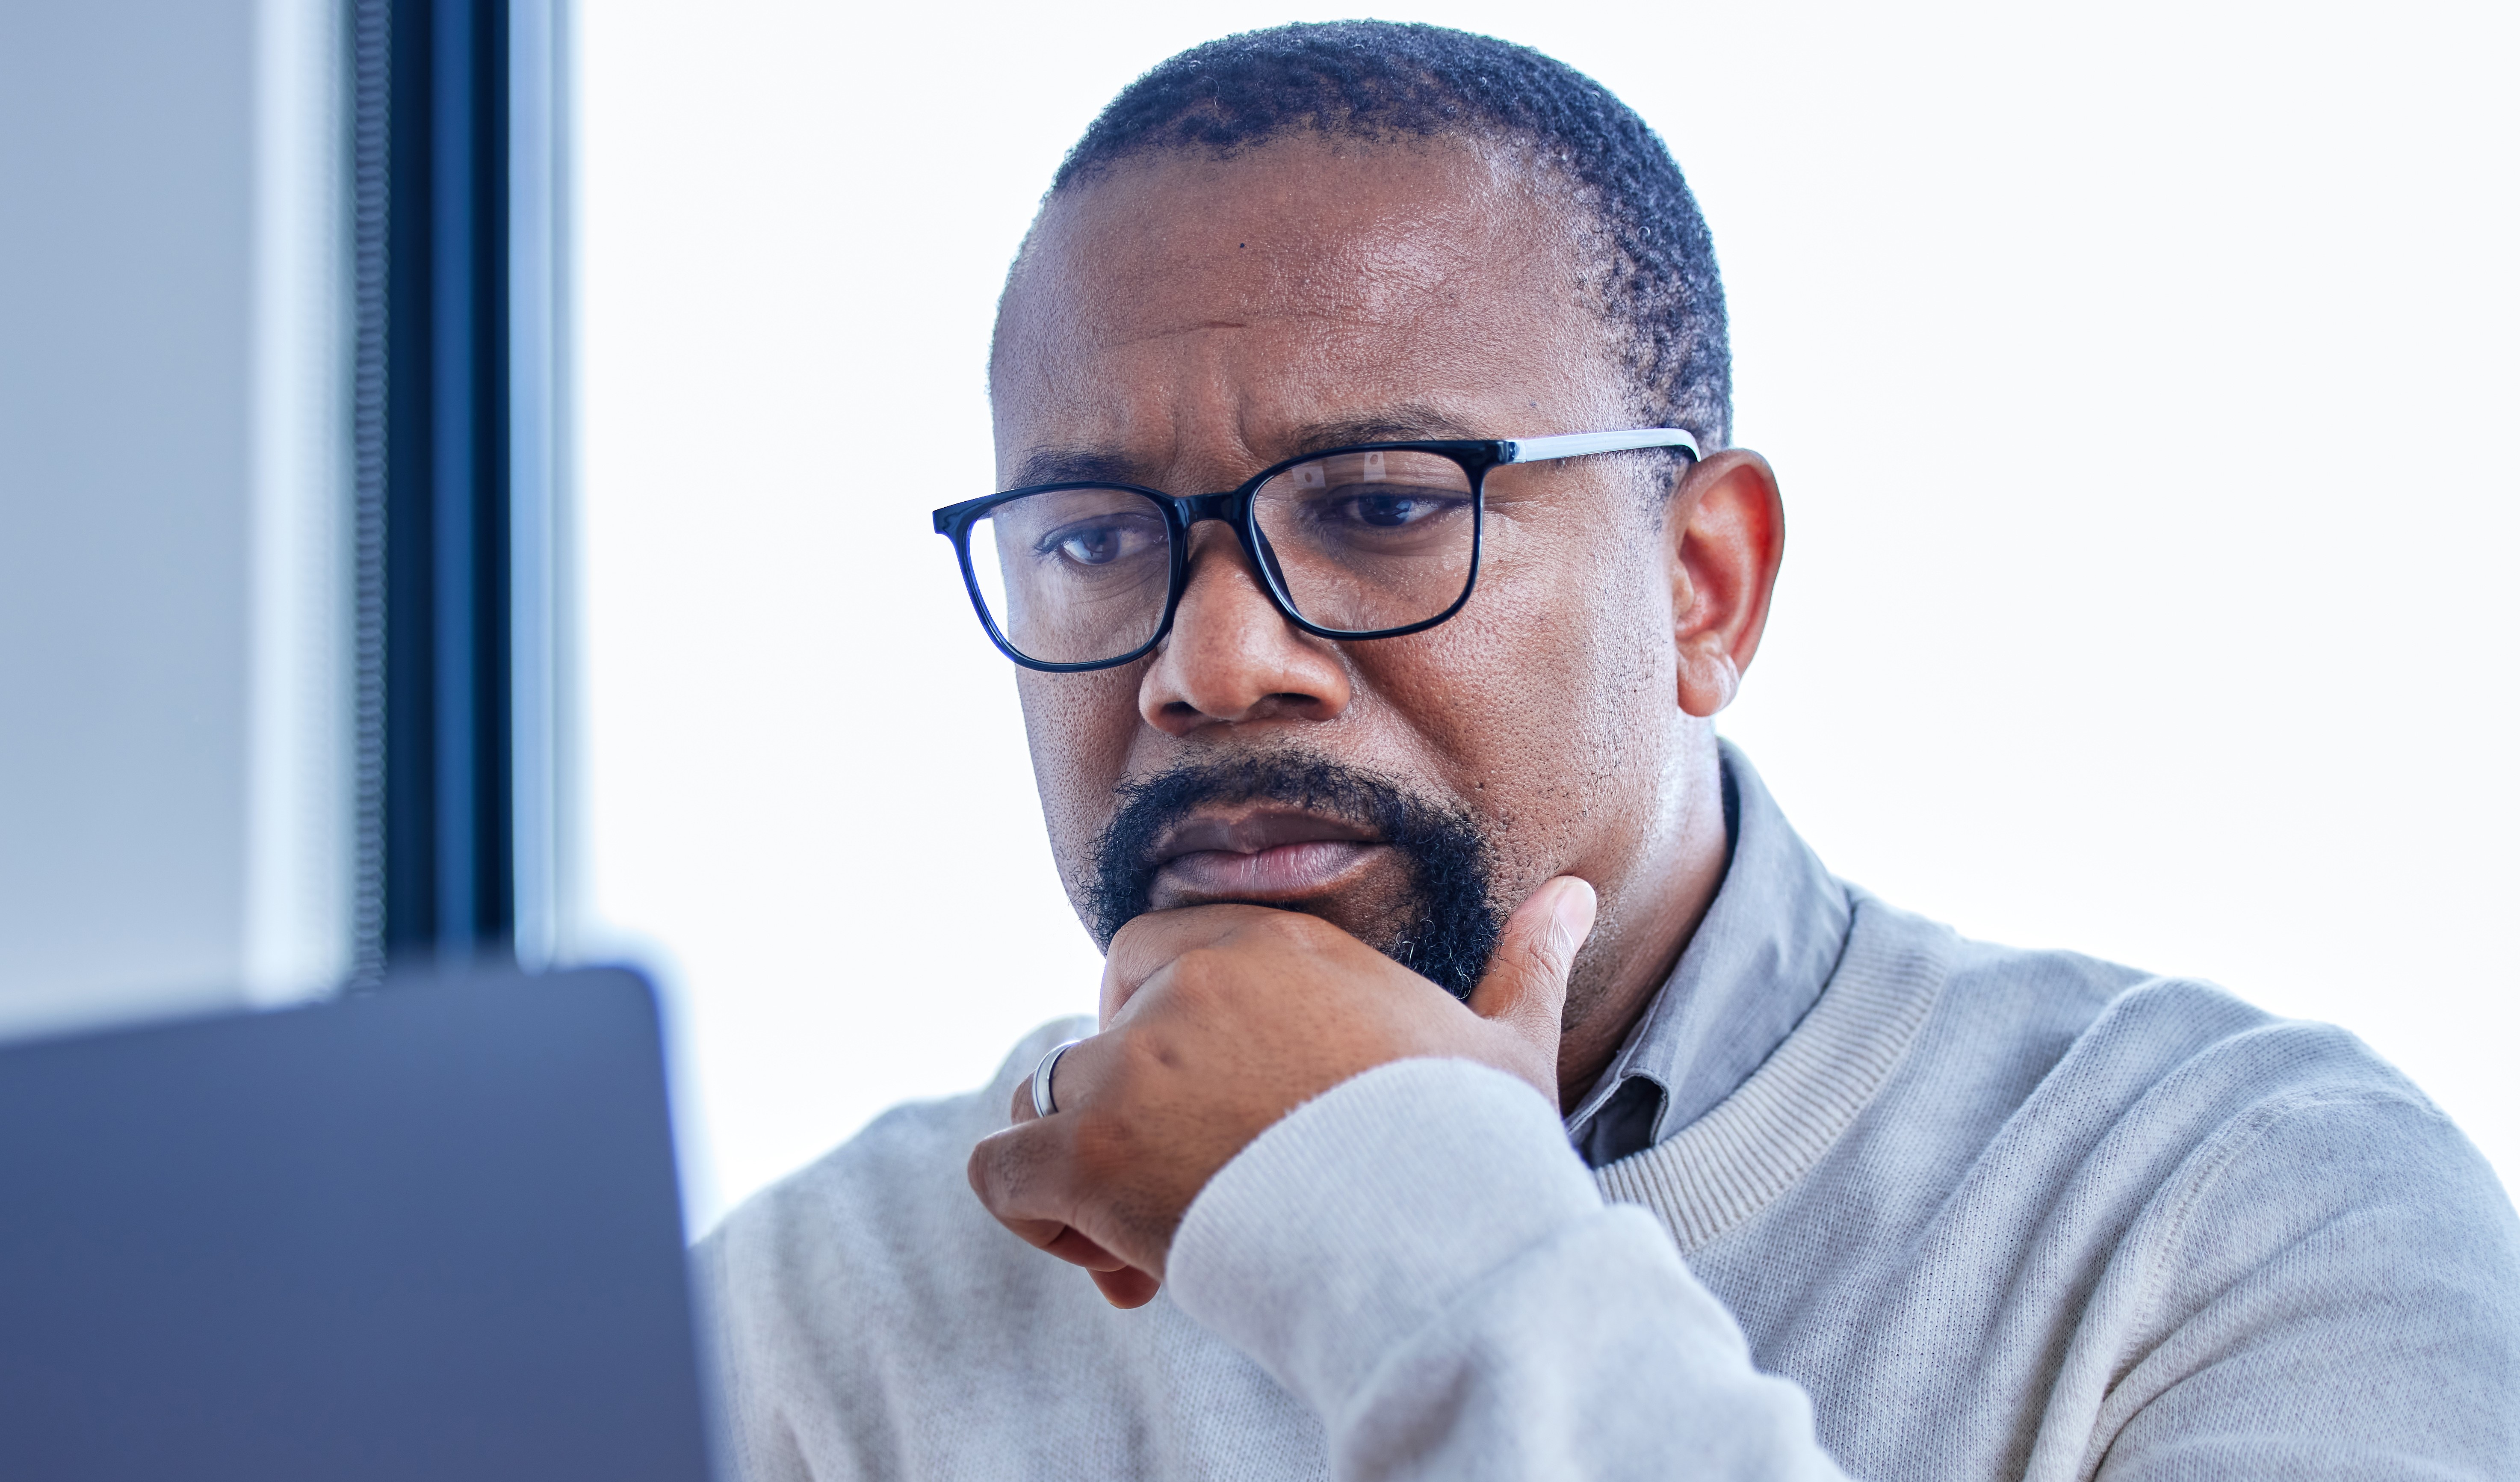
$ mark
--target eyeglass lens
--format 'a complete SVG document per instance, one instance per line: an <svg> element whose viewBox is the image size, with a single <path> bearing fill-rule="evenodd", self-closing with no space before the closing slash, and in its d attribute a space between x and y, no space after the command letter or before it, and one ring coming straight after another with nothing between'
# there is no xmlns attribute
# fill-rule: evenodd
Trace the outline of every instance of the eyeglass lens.
<svg viewBox="0 0 2520 1482"><path fill-rule="evenodd" d="M1295 612L1312 625L1339 632L1370 633L1410 626L1439 616L1460 599L1469 582L1477 523L1473 481L1461 465L1443 455L1401 450L1334 453L1279 471L1254 493L1252 517L1261 554ZM1147 645L1162 624L1170 575L1170 530L1162 508L1128 490L1090 487L1032 494L995 507L969 530L970 565L991 617L1011 646L1028 657L1047 663L1093 663L1120 657Z"/></svg>

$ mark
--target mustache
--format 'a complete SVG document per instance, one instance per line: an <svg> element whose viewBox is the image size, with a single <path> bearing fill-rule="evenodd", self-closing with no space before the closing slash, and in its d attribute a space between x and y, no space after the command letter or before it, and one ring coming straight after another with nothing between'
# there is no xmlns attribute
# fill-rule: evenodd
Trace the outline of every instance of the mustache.
<svg viewBox="0 0 2520 1482"><path fill-rule="evenodd" d="M1272 802L1339 820L1361 830L1404 858L1411 873L1411 903L1371 945L1464 1000L1479 979L1501 934L1505 915L1493 901L1494 854L1477 821L1464 810L1425 796L1394 779L1308 752L1274 751L1181 765L1117 788L1120 806L1095 845L1095 878L1088 903L1089 927L1104 951L1123 924L1149 910L1161 845L1198 809Z"/></svg>

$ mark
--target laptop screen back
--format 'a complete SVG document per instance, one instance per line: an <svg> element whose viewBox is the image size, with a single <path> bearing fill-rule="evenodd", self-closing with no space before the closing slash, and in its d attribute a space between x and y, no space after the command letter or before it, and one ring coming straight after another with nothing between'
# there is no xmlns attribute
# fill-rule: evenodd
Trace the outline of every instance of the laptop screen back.
<svg viewBox="0 0 2520 1482"><path fill-rule="evenodd" d="M708 1475L654 999L633 973L596 969L530 979L517 974L401 988L335 1003L0 1050L0 1476L105 1482L169 1479L700 1482Z"/></svg>

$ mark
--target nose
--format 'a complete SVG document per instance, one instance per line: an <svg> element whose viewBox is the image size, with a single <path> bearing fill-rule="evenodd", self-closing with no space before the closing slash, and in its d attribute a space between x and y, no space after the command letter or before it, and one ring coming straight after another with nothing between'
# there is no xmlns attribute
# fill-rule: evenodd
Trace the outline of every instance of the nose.
<svg viewBox="0 0 2520 1482"><path fill-rule="evenodd" d="M1142 679L1139 707L1148 724L1174 736L1187 736L1206 726L1284 721L1328 721L1343 713L1351 699L1348 674L1333 645L1298 630L1277 610L1232 532L1221 521L1203 521L1192 527L1190 574L1170 632Z"/></svg>

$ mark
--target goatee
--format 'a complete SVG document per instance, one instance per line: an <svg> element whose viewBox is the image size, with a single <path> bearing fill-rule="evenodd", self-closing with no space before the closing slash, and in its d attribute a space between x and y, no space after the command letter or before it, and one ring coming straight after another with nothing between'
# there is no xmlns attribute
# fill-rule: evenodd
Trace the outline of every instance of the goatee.
<svg viewBox="0 0 2520 1482"><path fill-rule="evenodd" d="M1484 832L1464 811L1419 795L1394 780L1314 755L1280 750L1210 763L1188 763L1119 788L1122 805L1096 844L1096 876L1089 904L1092 930L1104 950L1121 925L1151 909L1151 892L1159 868L1153 852L1172 830L1199 808L1268 801L1332 817L1364 829L1402 858L1409 872L1406 904L1382 915L1378 931L1359 934L1369 944L1464 1001L1484 972L1506 921L1494 898L1494 860Z"/></svg>

